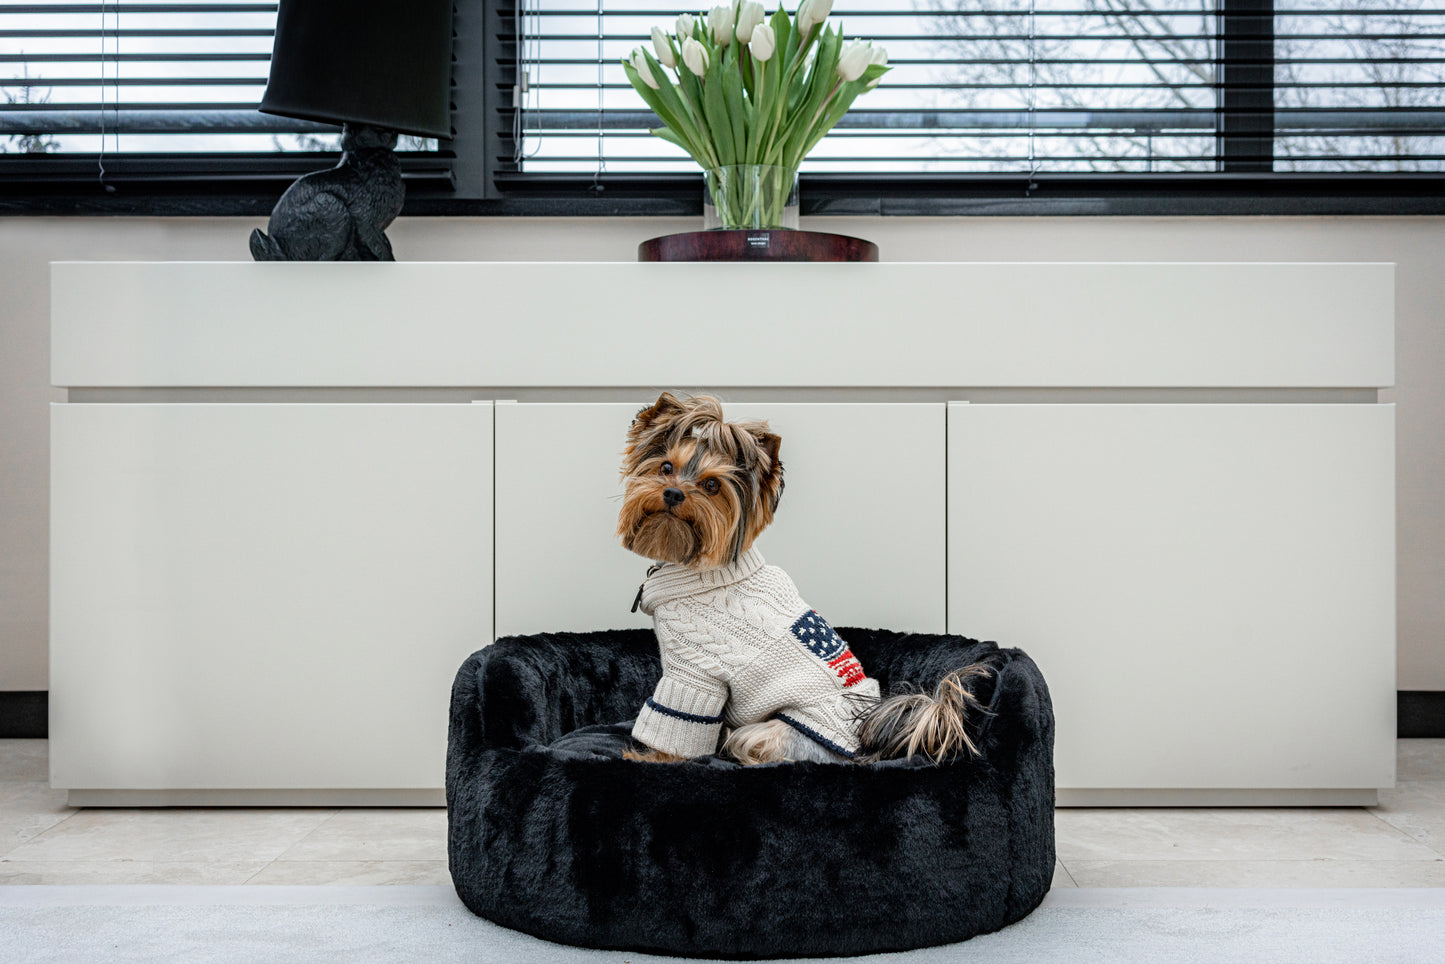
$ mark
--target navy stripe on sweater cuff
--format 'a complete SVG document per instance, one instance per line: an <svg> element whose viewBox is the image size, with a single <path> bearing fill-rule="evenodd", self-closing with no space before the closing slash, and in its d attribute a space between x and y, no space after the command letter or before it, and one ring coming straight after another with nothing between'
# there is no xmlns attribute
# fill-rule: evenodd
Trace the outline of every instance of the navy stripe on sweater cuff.
<svg viewBox="0 0 1445 964"><path fill-rule="evenodd" d="M671 708L656 702L652 697L646 699L646 705L661 714L688 722L709 725L721 723L724 718L722 714L712 717L689 713Z"/></svg>
<svg viewBox="0 0 1445 964"><path fill-rule="evenodd" d="M855 752L849 750L832 741L806 725L783 714L779 713L777 718L831 751L849 759L855 758Z"/></svg>

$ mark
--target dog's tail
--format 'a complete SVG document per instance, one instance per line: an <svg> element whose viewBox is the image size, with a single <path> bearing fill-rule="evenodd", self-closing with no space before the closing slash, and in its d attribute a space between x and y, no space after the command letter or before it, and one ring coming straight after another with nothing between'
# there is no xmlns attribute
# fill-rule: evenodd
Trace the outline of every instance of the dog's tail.
<svg viewBox="0 0 1445 964"><path fill-rule="evenodd" d="M937 764L958 754L978 755L980 751L970 730L987 710L973 694L969 681L990 677L995 670L986 663L977 663L946 674L931 692L905 692L891 695L865 710L859 719L860 760L867 762L923 754Z"/></svg>

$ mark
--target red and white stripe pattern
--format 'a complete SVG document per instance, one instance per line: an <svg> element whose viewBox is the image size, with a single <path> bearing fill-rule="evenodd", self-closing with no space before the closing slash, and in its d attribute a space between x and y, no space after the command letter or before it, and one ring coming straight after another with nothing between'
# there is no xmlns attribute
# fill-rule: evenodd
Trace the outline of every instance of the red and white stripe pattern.
<svg viewBox="0 0 1445 964"><path fill-rule="evenodd" d="M797 619L790 628L792 633L816 656L825 661L842 681L845 688L856 685L867 678L860 663L847 647L845 642L815 610L810 610Z"/></svg>

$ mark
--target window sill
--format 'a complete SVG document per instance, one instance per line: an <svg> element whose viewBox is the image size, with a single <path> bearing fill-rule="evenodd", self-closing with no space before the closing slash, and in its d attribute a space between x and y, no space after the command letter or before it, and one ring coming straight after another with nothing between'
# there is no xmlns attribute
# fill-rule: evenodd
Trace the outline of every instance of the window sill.
<svg viewBox="0 0 1445 964"><path fill-rule="evenodd" d="M1027 177L1012 175L970 177L802 175L801 194L803 215L852 217L1203 216L1445 216L1445 174L1344 175L1153 175L1144 177L1114 175ZM498 175L499 197L482 199L457 198L444 180L421 173L409 177L405 217L701 217L701 179L692 175L610 175L597 179L584 175ZM0 216L131 216L266 217L289 181L272 176L226 178L115 180L109 192L94 181L0 180Z"/></svg>

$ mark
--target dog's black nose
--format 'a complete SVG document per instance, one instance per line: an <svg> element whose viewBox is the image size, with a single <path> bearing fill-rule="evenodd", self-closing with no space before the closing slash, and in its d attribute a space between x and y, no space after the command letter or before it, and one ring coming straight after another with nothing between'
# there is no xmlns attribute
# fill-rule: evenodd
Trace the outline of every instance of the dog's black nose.
<svg viewBox="0 0 1445 964"><path fill-rule="evenodd" d="M670 507L679 504L685 500L685 495L681 489L674 487L669 487L663 491L663 498L666 505Z"/></svg>

